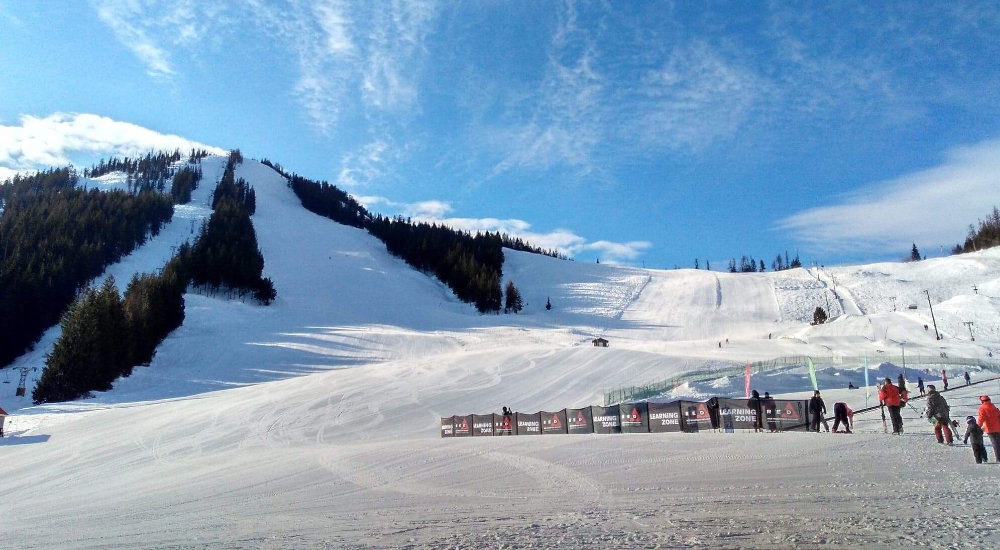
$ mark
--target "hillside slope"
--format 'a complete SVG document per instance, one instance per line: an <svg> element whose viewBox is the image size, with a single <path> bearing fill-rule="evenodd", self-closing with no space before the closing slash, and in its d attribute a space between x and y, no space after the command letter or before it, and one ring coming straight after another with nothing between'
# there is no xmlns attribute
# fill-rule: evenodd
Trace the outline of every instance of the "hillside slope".
<svg viewBox="0 0 1000 550"><path fill-rule="evenodd" d="M907 410L907 436L885 437L878 417L861 416L855 437L808 434L682 434L440 440L439 416L513 408L529 412L600 403L606 389L667 378L691 370L786 355L849 356L904 353L988 358L1000 345L1000 250L916 263L738 275L692 270L661 271L567 261L505 250L504 276L522 289L527 306L520 315L480 315L432 278L409 268L366 233L305 212L277 173L248 159L236 174L252 183L257 193L256 233L279 298L270 307L187 293L187 319L161 346L152 363L91 400L34 407L12 397L14 384L4 385L0 405L15 414L0 445L0 477L4 484L0 538L18 548L204 547L472 548L701 546L736 547L770 545L911 547L915 539L930 547L979 547L999 540L996 472L971 464L969 450L939 448L916 412ZM110 269L119 281L163 263L190 223L182 216L144 248ZM776 373L754 380L755 387L800 396L810 389L801 373ZM866 393L826 384L860 365L851 363L822 378L829 408L836 399L862 408ZM892 311L889 294L902 306L929 289L945 340L935 340L926 309ZM850 292L851 307L830 308L835 320L818 328L807 325L815 306L836 303L832 280ZM974 410L978 393L998 390L996 382L949 395L956 418ZM190 218L203 216L212 185L211 157ZM884 494L884 477L895 479L894 495L925 495L911 505ZM40 365L51 335L18 363ZM975 342L963 334L961 321L974 314ZM611 340L611 348L594 348L589 341L599 334Z"/></svg>

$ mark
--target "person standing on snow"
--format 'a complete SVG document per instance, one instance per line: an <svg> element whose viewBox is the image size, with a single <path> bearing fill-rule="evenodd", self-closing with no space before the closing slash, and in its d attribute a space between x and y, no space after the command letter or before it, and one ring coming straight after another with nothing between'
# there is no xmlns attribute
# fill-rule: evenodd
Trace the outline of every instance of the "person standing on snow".
<svg viewBox="0 0 1000 550"><path fill-rule="evenodd" d="M752 395L748 402L748 406L754 413L754 432L763 432L763 414L761 398L757 390L752 390Z"/></svg>
<svg viewBox="0 0 1000 550"><path fill-rule="evenodd" d="M980 399L982 403L978 411L978 424L989 437L991 441L994 451L995 461L1000 462L1000 410L991 402L990 397L986 395L981 395Z"/></svg>
<svg viewBox="0 0 1000 550"><path fill-rule="evenodd" d="M934 385L928 385L927 408L926 415L928 419L934 420L934 434L939 444L943 444L946 441L948 445L953 445L953 441L949 416L950 408L943 396L937 392Z"/></svg>
<svg viewBox="0 0 1000 550"><path fill-rule="evenodd" d="M967 430L963 439L963 444L967 444L970 438L972 439L972 448L975 460L977 464L988 462L988 457L984 443L983 430L977 425L975 416L967 416Z"/></svg>
<svg viewBox="0 0 1000 550"><path fill-rule="evenodd" d="M770 396L769 392L765 392L763 400L763 404L768 424L768 430L771 432L777 432L778 430L776 419L776 404L774 399Z"/></svg>
<svg viewBox="0 0 1000 550"><path fill-rule="evenodd" d="M892 433L898 435L903 433L903 426L900 411L902 404L900 397L899 389L893 385L890 378L885 378L884 383L879 391L879 400L889 411L893 429Z"/></svg>
<svg viewBox="0 0 1000 550"><path fill-rule="evenodd" d="M925 392L924 381L923 383L922 377L918 377L918 388L920 396L923 397L926 395Z"/></svg>
<svg viewBox="0 0 1000 550"><path fill-rule="evenodd" d="M810 431L819 432L819 427L821 421L824 425L825 429L829 433L829 427L825 419L825 415L827 411L819 390L815 390L813 396L809 402L809 409L811 413L811 418Z"/></svg>
<svg viewBox="0 0 1000 550"><path fill-rule="evenodd" d="M946 370L942 369L941 374L943 385L944 391L948 390L948 382Z"/></svg>
<svg viewBox="0 0 1000 550"><path fill-rule="evenodd" d="M968 371L965 371L964 376L965 381L966 385L969 385L971 383L971 379L970 375Z"/></svg>

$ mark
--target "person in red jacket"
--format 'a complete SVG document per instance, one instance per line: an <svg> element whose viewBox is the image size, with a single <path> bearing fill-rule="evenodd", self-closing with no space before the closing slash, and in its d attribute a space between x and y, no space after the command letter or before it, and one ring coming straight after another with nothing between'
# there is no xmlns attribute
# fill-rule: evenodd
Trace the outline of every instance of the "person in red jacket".
<svg viewBox="0 0 1000 550"><path fill-rule="evenodd" d="M885 382L879 391L879 400L884 406L888 408L893 428L893 434L903 434L903 429L902 420L900 411L902 404L898 387L893 385L890 378L885 378Z"/></svg>
<svg viewBox="0 0 1000 550"><path fill-rule="evenodd" d="M978 416L977 423L990 438L994 451L994 456L996 461L1000 462L1000 411L991 401L988 395L980 395L981 405L978 411Z"/></svg>

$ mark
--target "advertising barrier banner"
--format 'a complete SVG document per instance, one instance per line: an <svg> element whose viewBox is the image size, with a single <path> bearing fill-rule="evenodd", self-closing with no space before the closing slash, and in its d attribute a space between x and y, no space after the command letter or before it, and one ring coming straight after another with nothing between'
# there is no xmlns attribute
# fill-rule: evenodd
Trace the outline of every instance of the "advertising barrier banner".
<svg viewBox="0 0 1000 550"><path fill-rule="evenodd" d="M506 436L517 435L516 429L516 425L514 421L514 414L509 414L505 415L495 415L495 436Z"/></svg>
<svg viewBox="0 0 1000 550"><path fill-rule="evenodd" d="M607 407L595 406L550 412L472 415L460 415L440 418L441 438L452 437L599 433L694 432L721 429L729 431L754 429L757 412L748 399L727 399L714 397L705 402L679 401L664 403L624 403ZM809 413L807 400L787 400L761 399L763 429L771 431L801 430L808 427Z"/></svg>
<svg viewBox="0 0 1000 550"><path fill-rule="evenodd" d="M608 407L594 406L591 407L594 426L594 433L604 434L621 433L620 410L619 404Z"/></svg>
<svg viewBox="0 0 1000 550"><path fill-rule="evenodd" d="M649 433L648 403L644 402L637 403L624 403L620 405L621 429L622 433Z"/></svg>
<svg viewBox="0 0 1000 550"><path fill-rule="evenodd" d="M454 437L454 417L441 417L441 437Z"/></svg>
<svg viewBox="0 0 1000 550"><path fill-rule="evenodd" d="M710 409L705 402L680 401L679 404L681 415L681 427L684 432L695 433L701 431L710 431L718 427L718 420L713 421Z"/></svg>
<svg viewBox="0 0 1000 550"><path fill-rule="evenodd" d="M648 403L649 429L650 432L677 432L681 431L681 413L680 402L672 402L668 403Z"/></svg>
<svg viewBox="0 0 1000 550"><path fill-rule="evenodd" d="M541 435L541 418L539 413L527 414L519 412L515 414L516 418L516 435Z"/></svg>
<svg viewBox="0 0 1000 550"><path fill-rule="evenodd" d="M591 407L587 407L582 409L566 409L567 422L569 434L587 434L594 433L594 422Z"/></svg>
<svg viewBox="0 0 1000 550"><path fill-rule="evenodd" d="M775 400L775 413L774 418L778 431L801 429L807 429L808 425L808 400ZM766 410L764 414L768 414ZM770 416L768 420L770 423Z"/></svg>
<svg viewBox="0 0 1000 550"><path fill-rule="evenodd" d="M567 413L564 408L562 411L552 412L540 411L539 414L541 422L541 426L543 434L567 434Z"/></svg>
<svg viewBox="0 0 1000 550"><path fill-rule="evenodd" d="M757 416L757 411L748 404L748 399L719 399L720 409L720 417L724 431L740 430L753 430Z"/></svg>
<svg viewBox="0 0 1000 550"><path fill-rule="evenodd" d="M465 416L454 416L454 437L471 437L472 435L473 415L469 415Z"/></svg>
<svg viewBox="0 0 1000 550"><path fill-rule="evenodd" d="M493 436L495 433L495 429L496 423L495 419L497 415L491 414L485 415L473 415L473 436Z"/></svg>

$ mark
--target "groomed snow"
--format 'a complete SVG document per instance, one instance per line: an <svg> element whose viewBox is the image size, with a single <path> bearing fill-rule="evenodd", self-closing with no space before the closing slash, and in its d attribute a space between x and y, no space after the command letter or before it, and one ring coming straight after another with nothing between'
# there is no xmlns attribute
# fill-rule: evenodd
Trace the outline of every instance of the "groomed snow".
<svg viewBox="0 0 1000 550"><path fill-rule="evenodd" d="M269 307L188 293L186 322L161 345L152 364L91 399L36 407L13 395L15 383L0 385L0 406L13 413L0 446L0 542L11 548L544 548L806 547L983 548L1000 543L997 464L974 465L971 449L939 447L917 411L906 408L904 436L885 435L878 414L859 414L856 434L656 434L440 439L438 417L511 408L527 412L600 404L606 390L670 378L685 372L784 356L851 357L868 354L877 374L895 376L900 359L941 356L994 360L1000 337L1000 250L912 263L802 269L778 273L736 274L690 270L662 271L565 261L506 250L505 276L521 289L527 308L519 315L481 316L432 278L408 268L368 234L305 212L277 173L248 159L238 173L256 186L258 210L253 223L279 298ZM109 270L123 287L133 272L157 269L208 210L207 201L225 161L215 156L204 161L205 182L162 234ZM866 390L846 390L847 381L863 384L862 364L818 364L828 409L838 399L863 408ZM758 373L753 387L800 398L811 386L802 368ZM947 392L954 419L973 413L980 392L1000 396L1000 382ZM742 378L679 388L690 395L742 393ZM16 366L41 366L59 331L56 326ZM833 321L817 328L808 324L817 305L829 308ZM929 292L942 341L934 338L925 290ZM593 348L589 341L600 334L612 342L608 349ZM910 382L921 367L907 363ZM992 376L973 367L975 381ZM951 370L953 388L962 371Z"/></svg>

